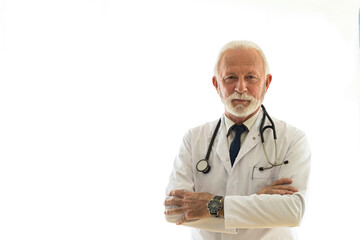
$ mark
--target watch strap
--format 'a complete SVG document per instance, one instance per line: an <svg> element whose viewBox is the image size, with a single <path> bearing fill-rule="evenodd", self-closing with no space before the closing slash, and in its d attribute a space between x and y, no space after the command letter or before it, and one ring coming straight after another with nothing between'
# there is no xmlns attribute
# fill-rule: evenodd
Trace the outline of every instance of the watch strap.
<svg viewBox="0 0 360 240"><path fill-rule="evenodd" d="M217 195L212 199L216 199L220 201L221 201L222 197L223 196L219 196Z"/></svg>

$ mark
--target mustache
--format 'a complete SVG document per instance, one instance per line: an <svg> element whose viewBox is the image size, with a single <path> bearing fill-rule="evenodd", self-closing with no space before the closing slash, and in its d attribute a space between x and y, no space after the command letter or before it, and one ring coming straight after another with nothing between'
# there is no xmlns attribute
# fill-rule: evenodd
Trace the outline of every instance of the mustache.
<svg viewBox="0 0 360 240"><path fill-rule="evenodd" d="M234 92L234 93L230 95L227 99L228 100L245 100L252 101L256 99L252 96L245 93L241 93L243 94L236 92Z"/></svg>

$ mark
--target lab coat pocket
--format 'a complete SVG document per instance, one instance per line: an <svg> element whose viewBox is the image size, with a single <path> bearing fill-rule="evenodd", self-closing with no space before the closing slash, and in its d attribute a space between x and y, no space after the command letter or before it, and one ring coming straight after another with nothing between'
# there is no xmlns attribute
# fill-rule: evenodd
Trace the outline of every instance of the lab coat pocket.
<svg viewBox="0 0 360 240"><path fill-rule="evenodd" d="M251 176L252 188L252 192L256 194L259 190L272 184L272 182L278 179L280 167L275 167L261 171L260 171L258 166L255 166L251 167L250 172L252 172Z"/></svg>

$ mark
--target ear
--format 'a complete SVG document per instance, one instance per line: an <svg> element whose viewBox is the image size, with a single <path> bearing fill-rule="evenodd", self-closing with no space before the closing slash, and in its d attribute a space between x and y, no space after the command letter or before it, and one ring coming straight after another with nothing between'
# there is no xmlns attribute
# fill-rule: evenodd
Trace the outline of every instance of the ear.
<svg viewBox="0 0 360 240"><path fill-rule="evenodd" d="M219 92L218 89L218 84L217 80L215 76L214 77L213 75L212 80L213 85L217 91L218 92Z"/></svg>
<svg viewBox="0 0 360 240"><path fill-rule="evenodd" d="M269 87L272 80L272 75L270 74L269 73L266 77L266 81L265 79L266 83L265 81L266 87L266 91L267 91Z"/></svg>

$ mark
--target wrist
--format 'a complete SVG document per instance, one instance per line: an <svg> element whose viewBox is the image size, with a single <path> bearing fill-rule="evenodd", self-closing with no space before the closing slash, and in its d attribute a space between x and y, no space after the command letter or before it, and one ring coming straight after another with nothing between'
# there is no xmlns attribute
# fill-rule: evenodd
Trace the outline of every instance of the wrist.
<svg viewBox="0 0 360 240"><path fill-rule="evenodd" d="M222 207L219 213L219 217L225 218L224 217L224 205L225 197L222 197L221 199Z"/></svg>
<svg viewBox="0 0 360 240"><path fill-rule="evenodd" d="M222 196L214 196L208 203L208 205L207 205L209 213L211 216L220 217L224 215L223 206L224 197Z"/></svg>

